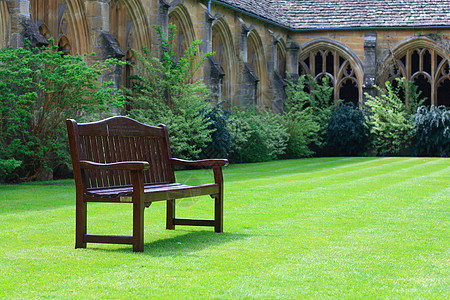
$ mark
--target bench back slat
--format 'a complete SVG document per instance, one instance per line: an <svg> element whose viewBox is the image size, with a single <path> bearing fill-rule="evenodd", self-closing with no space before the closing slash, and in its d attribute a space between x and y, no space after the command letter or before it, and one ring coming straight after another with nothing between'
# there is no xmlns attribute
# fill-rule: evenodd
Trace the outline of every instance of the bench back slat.
<svg viewBox="0 0 450 300"><path fill-rule="evenodd" d="M148 161L151 169L144 171L144 183L169 183L174 182L174 171L168 163L170 156L167 128L163 125L156 127L146 125L126 117L113 117L102 121L78 124L72 120L68 120L69 138L71 150L77 149L72 155L72 160L76 160L74 164L79 164L79 160L87 160L100 163L108 163L124 161ZM131 173L127 171L118 171L104 170L100 171L84 170L83 174L74 167L75 180L77 180L77 171L79 178L83 181L85 188L100 188L127 185L131 185Z"/></svg>

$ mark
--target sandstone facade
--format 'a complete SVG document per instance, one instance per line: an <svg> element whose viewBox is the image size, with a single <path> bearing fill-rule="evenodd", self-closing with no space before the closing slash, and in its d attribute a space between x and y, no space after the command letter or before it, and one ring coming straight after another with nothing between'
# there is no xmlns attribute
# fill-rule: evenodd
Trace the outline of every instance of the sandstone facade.
<svg viewBox="0 0 450 300"><path fill-rule="evenodd" d="M261 109L271 109L280 113L283 109L285 78L287 72L294 75L309 74L317 78L329 76L335 89L334 97L357 103L364 102L364 93L375 93L374 84L382 85L387 80L403 76L417 83L428 100L427 104L450 106L450 0L400 1L373 0L369 6L368 1L278 0L173 0L0 0L0 47L19 47L27 37L34 45L45 44L51 37L64 53L96 53L96 59L114 57L132 61L133 55L131 48L139 49L144 46L150 49L153 55L158 56L158 43L154 25L160 25L167 34L168 22L176 23L178 30L177 49L180 53L195 40L202 40L201 49L203 53L213 51L214 55L195 76L203 78L212 91L211 98L216 101L228 100L232 105L256 105ZM127 84L127 76L133 72L132 68L118 68L105 75L105 79L114 79L118 85Z"/></svg>

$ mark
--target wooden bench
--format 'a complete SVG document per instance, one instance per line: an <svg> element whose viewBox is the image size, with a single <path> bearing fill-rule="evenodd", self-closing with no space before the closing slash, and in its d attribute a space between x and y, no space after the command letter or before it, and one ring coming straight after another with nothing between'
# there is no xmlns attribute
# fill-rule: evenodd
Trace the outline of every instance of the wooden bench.
<svg viewBox="0 0 450 300"><path fill-rule="evenodd" d="M144 209L155 201L167 201L166 229L174 229L175 225L208 226L213 226L216 232L223 232L223 179L221 167L228 164L227 159L213 159L190 161L170 157L171 153L167 128L164 124L157 127L145 125L127 117L117 116L97 122L78 124L75 120L67 119L67 125L70 149L76 188L76 248L85 248L87 243L132 244L134 252L142 252L144 248ZM87 202L107 202L122 203L127 201L133 205L133 236L97 235L87 233ZM175 218L175 199L198 196L209 195L215 200L214 219L207 220ZM197 185L185 185L176 183L173 165L213 167L214 183Z"/></svg>

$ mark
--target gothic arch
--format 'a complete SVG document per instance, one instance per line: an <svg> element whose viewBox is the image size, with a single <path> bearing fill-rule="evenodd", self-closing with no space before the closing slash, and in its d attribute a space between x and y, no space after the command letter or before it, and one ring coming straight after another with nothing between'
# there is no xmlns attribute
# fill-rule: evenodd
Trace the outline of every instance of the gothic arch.
<svg viewBox="0 0 450 300"><path fill-rule="evenodd" d="M450 57L449 52L432 39L425 37L415 37L402 42L393 48L390 54L385 57L383 66L385 67L380 75L381 85L387 81L392 81L397 77L404 77L417 84L422 92L422 95L428 98L424 105L445 105L450 107L450 97L448 96L450 92Z"/></svg>
<svg viewBox="0 0 450 300"><path fill-rule="evenodd" d="M264 51L263 44L260 36L257 31L254 29L248 33L247 38L247 61L248 65L252 68L255 74L259 79L257 91L257 105L259 109L271 109L272 104L267 102L269 99L267 90L268 86L268 81L267 66Z"/></svg>
<svg viewBox="0 0 450 300"><path fill-rule="evenodd" d="M72 45L70 50L71 54L80 53L86 53L90 50L89 34L88 30L84 4L82 0L67 1L47 0L31 0L31 15L32 19L39 28L41 34L48 38L52 37L57 45L61 43L69 43ZM64 41L59 40L64 36Z"/></svg>
<svg viewBox="0 0 450 300"><path fill-rule="evenodd" d="M191 45L196 39L195 31L194 30L194 26L191 19L190 14L186 7L183 4L179 3L173 7L169 8L169 22L175 24L177 27L176 41L175 50L177 57L181 57L183 54L185 49Z"/></svg>
<svg viewBox="0 0 450 300"><path fill-rule="evenodd" d="M138 0L123 0L124 4L127 6L127 10L133 23L134 38L136 39L136 46L139 46L139 48L132 46L136 49L139 49L145 46L150 49L151 45L151 41L150 39L151 35L148 28L149 23L147 19L145 10L142 4L142 1Z"/></svg>
<svg viewBox="0 0 450 300"><path fill-rule="evenodd" d="M236 85L237 73L237 62L235 48L233 42L233 37L230 28L222 16L213 22L212 29L213 34L212 37L212 50L214 53L214 57L221 67L225 74L222 84L222 100L228 100L234 105L235 100L232 94L233 89Z"/></svg>
<svg viewBox="0 0 450 300"><path fill-rule="evenodd" d="M87 19L85 13L85 9L83 1L79 0L74 1L68 1L68 8L69 12L67 17L72 25L73 29L73 35L68 37L69 39L75 47L77 53L83 54L88 52L91 48L90 46L89 31L87 25Z"/></svg>
<svg viewBox="0 0 450 300"><path fill-rule="evenodd" d="M124 53L127 54L131 48L141 50L144 46L150 49L151 45L150 37L150 33L148 30L148 24L144 8L143 9L141 1L135 0L110 0L110 20L111 26L110 30L119 42L121 48Z"/></svg>
<svg viewBox="0 0 450 300"><path fill-rule="evenodd" d="M277 43L277 54L275 60L276 58L276 65L275 69L283 79L286 75L286 63L287 47L285 41L281 38Z"/></svg>
<svg viewBox="0 0 450 300"><path fill-rule="evenodd" d="M129 78L133 73L133 69L132 65L135 61L133 49L140 51L143 47L150 49L151 45L150 38L150 34L148 30L148 25L144 10L140 1L132 0L110 0L109 4L110 34L116 38L120 48L125 55L125 60L130 63L122 67L122 85L128 87L130 84Z"/></svg>
<svg viewBox="0 0 450 300"><path fill-rule="evenodd" d="M349 48L342 44L329 39L317 39L303 45L302 49L299 55L299 74L308 74L312 76L317 80L325 75L329 77L334 88L334 99L340 99L358 104L362 103L363 95L363 91L362 86L364 73L361 61Z"/></svg>
<svg viewBox="0 0 450 300"><path fill-rule="evenodd" d="M5 48L8 46L9 28L9 14L7 6L6 1L0 1L0 48Z"/></svg>

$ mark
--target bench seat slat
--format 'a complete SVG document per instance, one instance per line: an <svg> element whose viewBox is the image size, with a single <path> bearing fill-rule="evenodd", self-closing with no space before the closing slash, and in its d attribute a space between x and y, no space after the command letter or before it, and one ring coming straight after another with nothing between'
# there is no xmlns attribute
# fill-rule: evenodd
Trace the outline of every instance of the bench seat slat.
<svg viewBox="0 0 450 300"><path fill-rule="evenodd" d="M218 185L214 183L191 186L192 185L185 185L177 183L170 183L166 184L153 184L144 186L144 192L145 200L150 201L154 201L190 197L205 195L210 195L218 193L219 189ZM134 189L130 186L121 186L119 187L96 189L88 189L86 194L93 197L105 197L109 198L114 197L131 197Z"/></svg>

